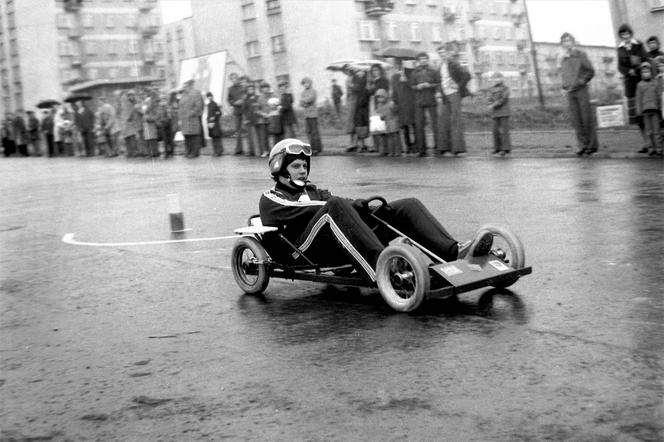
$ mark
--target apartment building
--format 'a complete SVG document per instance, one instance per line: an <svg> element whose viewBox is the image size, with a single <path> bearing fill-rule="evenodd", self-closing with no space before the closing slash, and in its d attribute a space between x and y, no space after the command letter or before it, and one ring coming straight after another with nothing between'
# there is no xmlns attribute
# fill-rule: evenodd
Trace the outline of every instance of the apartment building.
<svg viewBox="0 0 664 442"><path fill-rule="evenodd" d="M193 21L192 17L187 17L181 20L163 25L163 39L165 46L166 82L169 88L174 88L179 87L180 66L182 60L196 56Z"/></svg>
<svg viewBox="0 0 664 442"><path fill-rule="evenodd" d="M373 59L380 49L391 46L406 47L428 52L436 59L435 47L451 39L463 42L462 60L474 75L474 87L482 87L493 70L502 70L515 95L526 94L533 77L528 45L529 39L522 0L345 0L323 1L295 0L192 0L192 15L197 50L202 54L227 49L231 58L253 79L263 79L273 84L282 79L289 79L296 93L303 76L310 76L322 97L332 78L340 75L325 70L326 65L335 60L348 58Z"/></svg>
<svg viewBox="0 0 664 442"><path fill-rule="evenodd" d="M664 0L609 0L613 26L616 31L621 24L626 23L630 25L634 30L636 38L644 41L651 36L657 36L662 41L664 41ZM620 42L616 33L616 43Z"/></svg>
<svg viewBox="0 0 664 442"><path fill-rule="evenodd" d="M163 44L159 37L161 18L158 0L40 0L38 9L32 1L18 0L0 0L0 66L3 110L25 110L33 108L38 101L47 98L60 99L69 92L84 92L94 95L109 94L118 87L132 87L143 84L158 84L164 81Z"/></svg>

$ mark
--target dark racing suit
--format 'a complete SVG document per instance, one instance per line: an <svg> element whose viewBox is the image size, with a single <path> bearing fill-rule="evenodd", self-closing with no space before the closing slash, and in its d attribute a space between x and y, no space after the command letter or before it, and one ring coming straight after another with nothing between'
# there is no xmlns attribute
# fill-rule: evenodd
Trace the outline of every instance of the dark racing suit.
<svg viewBox="0 0 664 442"><path fill-rule="evenodd" d="M348 254L356 262L356 268L372 280L376 278L375 269L378 255L397 234L383 226L370 216L365 200L353 200L332 196L329 191L320 189L309 183L302 189L292 189L277 181L274 188L264 192L258 204L262 225L278 227L287 239L293 243L312 261L322 265L336 265L348 263ZM457 259L458 244L420 201L412 198L390 202L388 207L382 207L376 212L377 216L442 258L449 261Z"/></svg>

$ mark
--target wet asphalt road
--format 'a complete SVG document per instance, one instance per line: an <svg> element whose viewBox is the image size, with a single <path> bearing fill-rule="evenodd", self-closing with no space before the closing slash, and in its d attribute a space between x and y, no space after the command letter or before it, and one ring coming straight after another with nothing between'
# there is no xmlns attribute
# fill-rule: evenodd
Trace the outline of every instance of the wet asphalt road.
<svg viewBox="0 0 664 442"><path fill-rule="evenodd" d="M338 195L353 197L380 195L390 199L414 195L422 200L458 240L468 239L484 223L505 224L521 237L534 272L503 293L480 290L461 295L457 301L428 302L415 314L394 314L374 291L330 287L321 284L272 280L264 297L244 296L234 283L228 261L233 239L206 242L106 247L74 246L60 240L68 232L80 241L111 243L170 239L166 194L180 194L189 239L229 235L256 211L259 194L271 185L264 160L230 157L139 161L91 159L2 159L0 231L0 440L523 440L580 440L587 441L664 440L664 267L664 168L659 160L548 158L447 158L423 160L336 156L314 158L311 180Z"/></svg>

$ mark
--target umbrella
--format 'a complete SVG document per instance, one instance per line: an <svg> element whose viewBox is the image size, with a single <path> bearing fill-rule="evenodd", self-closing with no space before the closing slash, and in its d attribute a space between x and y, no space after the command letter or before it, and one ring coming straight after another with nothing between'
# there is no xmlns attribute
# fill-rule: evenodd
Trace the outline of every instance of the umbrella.
<svg viewBox="0 0 664 442"><path fill-rule="evenodd" d="M47 99L39 102L36 106L37 108L42 109L49 109L56 105L59 105L60 103L59 101L52 99Z"/></svg>
<svg viewBox="0 0 664 442"><path fill-rule="evenodd" d="M352 64L351 67L355 69L368 70L374 65L380 65L383 69L387 69L391 67L391 64L378 60L360 60Z"/></svg>
<svg viewBox="0 0 664 442"><path fill-rule="evenodd" d="M89 95L85 94L71 94L64 99L65 102L72 103L78 101L82 101L91 100L93 97Z"/></svg>
<svg viewBox="0 0 664 442"><path fill-rule="evenodd" d="M330 63L326 68L328 70L335 71L339 71L343 70L344 66L348 65L352 65L352 64L357 62L359 60L355 59L343 59L341 60L337 60Z"/></svg>
<svg viewBox="0 0 664 442"><path fill-rule="evenodd" d="M388 47L384 49L377 52L375 56L387 58L412 59L417 59L417 56L420 51L412 48L394 47Z"/></svg>

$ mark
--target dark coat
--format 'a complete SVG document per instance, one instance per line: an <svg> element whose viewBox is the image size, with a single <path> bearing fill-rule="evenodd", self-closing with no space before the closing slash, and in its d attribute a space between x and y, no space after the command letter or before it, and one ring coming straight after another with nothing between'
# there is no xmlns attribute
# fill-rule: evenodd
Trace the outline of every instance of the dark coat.
<svg viewBox="0 0 664 442"><path fill-rule="evenodd" d="M331 95L333 103L340 103L341 101L341 97L343 96L343 92L341 87L337 84L333 84L332 87L332 91Z"/></svg>
<svg viewBox="0 0 664 442"><path fill-rule="evenodd" d="M370 92L367 87L367 83L366 76L361 76L355 75L353 79L351 91L355 98L355 110L353 118L354 127L369 127L369 116Z"/></svg>
<svg viewBox="0 0 664 442"><path fill-rule="evenodd" d="M38 119L34 115L30 115L28 118L27 128L28 134L29 139L33 141L39 139L40 137L39 131L40 127L40 123Z"/></svg>
<svg viewBox="0 0 664 442"><path fill-rule="evenodd" d="M86 133L92 132L94 129L94 122L95 118L94 114L88 107L83 107L76 112L76 122L77 126L81 132Z"/></svg>
<svg viewBox="0 0 664 442"><path fill-rule="evenodd" d="M259 119L258 108L259 110L258 95L254 94L247 94L244 98L242 113L244 116L247 123L251 125L255 125Z"/></svg>
<svg viewBox="0 0 664 442"><path fill-rule="evenodd" d="M228 90L228 95L227 100L229 104L233 109L233 115L241 115L244 109L242 101L245 95L245 91L241 84L231 85Z"/></svg>
<svg viewBox="0 0 664 442"><path fill-rule="evenodd" d="M491 118L505 117L510 117L509 98L509 88L503 83L492 85L489 91L489 103L491 107Z"/></svg>
<svg viewBox="0 0 664 442"><path fill-rule="evenodd" d="M470 95L470 93L467 86L471 78L470 72L457 61L452 59L447 61L448 72L452 80L457 84L459 92L461 98L466 97Z"/></svg>
<svg viewBox="0 0 664 442"><path fill-rule="evenodd" d="M414 90L415 104L418 107L432 107L437 105L435 95L436 91L440 89L441 80L439 71L430 67L418 66L411 75L410 82L411 86ZM420 90L415 87L423 83L429 83L430 87Z"/></svg>
<svg viewBox="0 0 664 442"><path fill-rule="evenodd" d="M54 123L53 116L49 114L44 117L41 122L41 131L47 134L53 135L54 131Z"/></svg>
<svg viewBox="0 0 664 442"><path fill-rule="evenodd" d="M638 83L641 79L640 71L639 67L642 62L646 60L646 51L642 42L635 40L628 50L626 46L622 45L617 48L618 71L624 76L624 95L629 98L633 98L636 93L636 88ZM630 70L634 71L630 74Z"/></svg>
<svg viewBox="0 0 664 442"><path fill-rule="evenodd" d="M295 113L293 109L293 105L294 99L292 93L286 92L281 94L280 99L280 111L282 120L282 124L286 126L291 125L296 125L297 121Z"/></svg>
<svg viewBox="0 0 664 442"><path fill-rule="evenodd" d="M409 74L407 71L406 76L406 81L401 81L400 74L396 74L392 76L392 100L396 106L401 127L414 124L415 103L414 92L411 87L408 78Z"/></svg>
<svg viewBox="0 0 664 442"><path fill-rule="evenodd" d="M222 134L221 125L220 119L222 115L222 111L216 102L211 98L207 106L207 120L209 135L212 138L221 138Z"/></svg>

